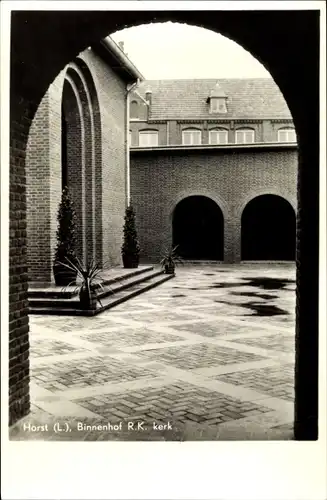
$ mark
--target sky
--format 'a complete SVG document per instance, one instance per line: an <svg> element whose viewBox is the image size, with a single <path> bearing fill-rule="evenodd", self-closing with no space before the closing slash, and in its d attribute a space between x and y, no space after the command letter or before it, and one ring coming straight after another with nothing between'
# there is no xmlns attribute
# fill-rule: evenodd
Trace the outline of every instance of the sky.
<svg viewBox="0 0 327 500"><path fill-rule="evenodd" d="M262 64L257 61L252 55L235 42L219 34L203 28L177 23L169 22L165 23L156 23L129 28L114 33L110 37L117 43L123 40L125 52L146 79L169 79L222 78L270 78L269 74Z"/></svg>

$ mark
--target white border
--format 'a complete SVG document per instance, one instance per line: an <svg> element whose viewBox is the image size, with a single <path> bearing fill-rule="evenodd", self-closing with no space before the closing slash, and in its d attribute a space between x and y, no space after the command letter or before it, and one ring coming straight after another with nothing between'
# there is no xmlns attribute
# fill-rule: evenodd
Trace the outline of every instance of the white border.
<svg viewBox="0 0 327 500"><path fill-rule="evenodd" d="M2 445L4 456L2 463L2 495L4 499L78 498L82 499L135 498L149 499L156 498L295 500L323 500L327 499L326 482L326 298L326 94L326 75L325 71L326 49L326 19L325 2L308 1L262 2L239 1L229 2L167 2L155 1L85 2L3 1L1 6L1 209L3 234L1 240L1 287L2 297L1 308L2 354L4 359L2 365ZM319 440L315 442L282 442L144 443L72 443L9 442L7 432L7 413L8 403L7 390L8 376L7 372L8 346L5 332L8 332L8 205L9 83L8 45L10 38L10 9L21 10L165 10L303 10L320 9L322 15L321 28L321 138L320 205L320 349L319 353L320 369Z"/></svg>

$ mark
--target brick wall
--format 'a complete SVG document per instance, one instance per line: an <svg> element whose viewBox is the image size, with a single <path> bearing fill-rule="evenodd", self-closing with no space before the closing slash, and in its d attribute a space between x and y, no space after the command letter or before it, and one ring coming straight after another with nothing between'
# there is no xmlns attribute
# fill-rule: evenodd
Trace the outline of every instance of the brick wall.
<svg viewBox="0 0 327 500"><path fill-rule="evenodd" d="M53 281L52 268L56 243L57 213L62 190L61 171L61 105L63 100L67 122L68 168L68 181L78 218L77 238L79 246L78 253L82 256L96 257L98 261L115 265L121 262L120 252L126 192L126 139L125 135L126 111L126 85L94 51L86 50L77 60L78 64L61 72L49 88L42 101L34 118L30 131L27 152L27 171L28 227L29 242L28 247L29 279L33 281L48 282ZM70 83L65 80L66 73Z"/></svg>
<svg viewBox="0 0 327 500"><path fill-rule="evenodd" d="M25 189L26 185L25 164L27 133L31 124L32 106L28 101L21 99L18 106L17 100L12 104L11 113L10 142L10 173L9 214L10 218L9 229L9 366L9 425L29 413L30 406L29 383L29 327L27 294L28 284L26 245L27 240L26 203L26 194Z"/></svg>
<svg viewBox="0 0 327 500"><path fill-rule="evenodd" d="M158 145L167 145L169 139L168 130L168 126L167 122L162 123L160 122L152 122L148 123L147 121L143 121L130 121L129 129L131 132L131 147L139 146L139 131L153 130L158 132Z"/></svg>
<svg viewBox="0 0 327 500"><path fill-rule="evenodd" d="M187 196L196 195L208 196L218 204L224 215L225 230L224 245L226 262L237 262L240 258L241 214L246 204L256 196L264 194L273 194L282 196L296 208L297 151L289 150L264 152L257 150L220 151L199 153L193 152L131 152L131 197L136 213L136 220L141 248L141 257L144 261L157 262L164 248L171 243L172 231L172 214L177 203Z"/></svg>
<svg viewBox="0 0 327 500"><path fill-rule="evenodd" d="M61 98L64 75L62 71L43 98L38 108L32 123L29 133L26 156L26 167L27 223L28 241L27 254L28 258L29 278L32 281L50 282L52 278L52 266L56 242L57 212L61 194Z"/></svg>

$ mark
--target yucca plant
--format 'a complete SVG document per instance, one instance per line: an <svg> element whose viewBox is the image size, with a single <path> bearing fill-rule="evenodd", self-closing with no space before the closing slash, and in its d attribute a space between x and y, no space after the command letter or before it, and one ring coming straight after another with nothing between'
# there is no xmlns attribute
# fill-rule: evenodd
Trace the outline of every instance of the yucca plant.
<svg viewBox="0 0 327 500"><path fill-rule="evenodd" d="M160 264L164 270L165 274L175 274L175 267L179 264L183 264L183 261L177 252L178 244L177 246L166 249L163 256L162 261L161 259Z"/></svg>
<svg viewBox="0 0 327 500"><path fill-rule="evenodd" d="M75 287L75 291L79 290L80 305L82 310L96 310L98 301L102 307L101 301L97 295L97 290L104 290L103 283L104 279L101 275L104 269L104 266L100 266L97 262L92 259L84 265L75 255L74 258L66 257L61 264L70 270L75 272L77 275L77 283ZM67 286L75 284L73 282Z"/></svg>

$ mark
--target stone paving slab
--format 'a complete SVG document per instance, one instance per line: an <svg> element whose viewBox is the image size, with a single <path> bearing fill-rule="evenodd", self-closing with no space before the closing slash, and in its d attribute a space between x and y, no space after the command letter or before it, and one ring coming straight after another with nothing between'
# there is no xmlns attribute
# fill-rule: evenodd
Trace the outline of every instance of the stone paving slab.
<svg viewBox="0 0 327 500"><path fill-rule="evenodd" d="M292 439L294 389L293 385L295 277L295 265L237 265L187 266L177 269L176 278L95 318L38 316L30 319L32 413L10 429L10 437L15 440L86 441L150 441ZM110 422L123 428L110 430L82 427L86 425L105 426ZM23 423L47 426L47 430L25 430ZM147 429L128 429L128 423L146 422ZM59 422L64 429L56 432L53 426ZM283 314L274 315L274 307L281 309ZM154 424L167 427L153 428ZM65 431L66 423L71 430Z"/></svg>

